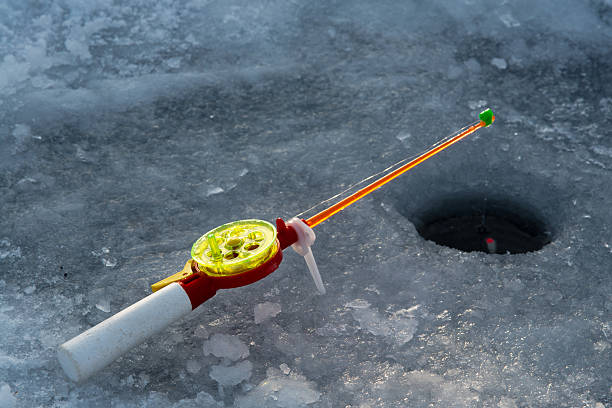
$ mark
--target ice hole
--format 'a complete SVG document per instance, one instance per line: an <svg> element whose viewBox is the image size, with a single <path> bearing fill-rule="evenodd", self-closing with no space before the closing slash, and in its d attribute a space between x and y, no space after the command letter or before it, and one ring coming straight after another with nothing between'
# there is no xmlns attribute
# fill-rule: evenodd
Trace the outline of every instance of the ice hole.
<svg viewBox="0 0 612 408"><path fill-rule="evenodd" d="M489 253L506 254L514 254L531 252L539 250L552 241L552 235L546 223L527 206L515 202L503 200L491 200L484 197L472 197L445 200L438 206L427 208L413 220L420 235L427 240L433 241L437 244L467 252L478 251Z"/></svg>

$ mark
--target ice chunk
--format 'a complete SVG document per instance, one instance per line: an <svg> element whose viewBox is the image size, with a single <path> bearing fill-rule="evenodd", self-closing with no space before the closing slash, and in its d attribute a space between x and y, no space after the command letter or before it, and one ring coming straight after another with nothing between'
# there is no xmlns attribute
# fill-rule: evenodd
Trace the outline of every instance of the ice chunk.
<svg viewBox="0 0 612 408"><path fill-rule="evenodd" d="M0 239L0 259L11 258L21 258L21 251L20 247L16 247L12 246L10 241L7 239Z"/></svg>
<svg viewBox="0 0 612 408"><path fill-rule="evenodd" d="M89 297L90 304L92 304L99 310L106 313L110 313L111 309L110 304L110 300L111 296L107 288L101 287L103 288L95 288L90 292Z"/></svg>
<svg viewBox="0 0 612 408"><path fill-rule="evenodd" d="M248 357L249 353L248 346L240 340L238 336L223 334L213 334L210 339L204 342L203 347L204 354L207 355L211 354L217 357L223 358L227 358L234 361Z"/></svg>
<svg viewBox="0 0 612 408"><path fill-rule="evenodd" d="M117 259L112 256L109 255L101 257L101 261L105 267L115 267L117 264Z"/></svg>
<svg viewBox="0 0 612 408"><path fill-rule="evenodd" d="M253 366L251 362L247 360L238 363L232 366L215 365L211 367L210 377L216 381L222 386L234 386L240 384L241 382L250 378L252 373Z"/></svg>
<svg viewBox="0 0 612 408"><path fill-rule="evenodd" d="M180 68L182 60L182 58L180 57L174 57L167 60L166 59L166 64L169 68L176 69Z"/></svg>
<svg viewBox="0 0 612 408"><path fill-rule="evenodd" d="M164 407L173 408L202 408L204 407L209 408L218 407L220 408L226 406L222 403L216 401L209 393L202 391L197 393L196 397L192 399L190 398L183 399L179 401L175 404L170 404L169 402L161 401L157 402L149 401L145 401L144 405L140 405L137 407L145 407L166 408Z"/></svg>
<svg viewBox="0 0 612 408"><path fill-rule="evenodd" d="M194 331L194 335L199 338L206 339L210 336L209 335L207 328L202 325L199 325Z"/></svg>
<svg viewBox="0 0 612 408"><path fill-rule="evenodd" d="M224 407L225 405L221 402L217 402L211 395L207 393L202 391L197 394L195 399L185 399L180 401L175 405L172 406L172 408L186 408L219 407Z"/></svg>
<svg viewBox="0 0 612 408"><path fill-rule="evenodd" d="M224 192L224 190L223 188L214 186L215 187L211 187L207 190L206 197L222 193Z"/></svg>
<svg viewBox="0 0 612 408"><path fill-rule="evenodd" d="M319 400L321 393L315 389L314 385L301 376L295 375L286 376L282 374L277 370L272 368L267 370L267 378L254 388L247 395L237 397L234 404L236 408L254 408L267 407L288 408L303 407Z"/></svg>
<svg viewBox="0 0 612 408"><path fill-rule="evenodd" d="M25 144L32 136L30 127L26 125L22 124L16 124L12 134L15 140L15 146L17 150L22 150Z"/></svg>
<svg viewBox="0 0 612 408"><path fill-rule="evenodd" d="M32 286L29 286L24 289L24 293L29 295L33 293L36 289L36 286L34 285L30 285Z"/></svg>
<svg viewBox="0 0 612 408"><path fill-rule="evenodd" d="M192 359L187 361L186 366L186 370L191 374L196 374L201 370L202 366L198 361Z"/></svg>
<svg viewBox="0 0 612 408"><path fill-rule="evenodd" d="M398 311L394 313L388 318L383 317L376 311L371 309L369 302L358 299L344 305L352 310L351 313L354 319L358 322L361 329L366 330L375 335L385 337L389 340L401 346L411 340L416 332L417 322L410 314L403 310Z"/></svg>
<svg viewBox="0 0 612 408"><path fill-rule="evenodd" d="M95 307L98 309L106 313L110 313L110 301L107 299L100 299L96 302Z"/></svg>
<svg viewBox="0 0 612 408"><path fill-rule="evenodd" d="M405 141L411 137L411 134L407 132L403 132L395 136L400 142L404 142Z"/></svg>
<svg viewBox="0 0 612 408"><path fill-rule="evenodd" d="M287 364L283 363L279 366L279 367L282 373L286 375L290 374L291 370L289 366Z"/></svg>
<svg viewBox="0 0 612 408"><path fill-rule="evenodd" d="M0 387L0 407L5 408L13 408L16 406L17 400L13 394L9 385L4 382Z"/></svg>
<svg viewBox="0 0 612 408"><path fill-rule="evenodd" d="M412 371L406 372L402 366L398 364L382 363L376 364L365 362L354 368L359 374L357 378L351 378L350 385L359 380L363 381L363 388L355 400L356 406L390 406L413 407L469 407L478 406L479 395L466 384L456 381L448 380L441 376L425 371Z"/></svg>
<svg viewBox="0 0 612 408"><path fill-rule="evenodd" d="M377 336L389 336L392 334L392 330L389 324L374 310L370 309L369 304L365 308L361 303L355 306L350 303L345 306L353 308L352 315L355 320L359 323L361 329L364 329Z"/></svg>
<svg viewBox="0 0 612 408"><path fill-rule="evenodd" d="M281 312L281 305L277 303L267 302L255 305L254 312L254 318L256 325L264 321L274 317Z"/></svg>
<svg viewBox="0 0 612 408"><path fill-rule="evenodd" d="M462 67L455 65L451 65L448 69L448 78L452 80L452 79L456 79L460 77L463 73L464 71Z"/></svg>
<svg viewBox="0 0 612 408"><path fill-rule="evenodd" d="M77 146L76 149L75 156L81 161L85 163L90 163L94 161L92 157L86 150L79 146Z"/></svg>
<svg viewBox="0 0 612 408"><path fill-rule="evenodd" d="M601 340L593 344L594 349L598 352L602 352L610 348L610 343L606 342L608 341Z"/></svg>
<svg viewBox="0 0 612 408"><path fill-rule="evenodd" d="M612 158L612 148L596 145L597 146L593 146L591 150L597 154L604 156L608 156L608 157Z"/></svg>
<svg viewBox="0 0 612 408"><path fill-rule="evenodd" d="M30 64L26 62L20 62L12 55L6 55L0 65L0 92L10 95L14 93L17 89L15 85L20 82L25 81L28 77L28 72L30 68Z"/></svg>
<svg viewBox="0 0 612 408"><path fill-rule="evenodd" d="M612 112L612 98L608 97L606 97L599 100L599 106L601 110L604 114L611 114Z"/></svg>
<svg viewBox="0 0 612 408"><path fill-rule="evenodd" d="M508 66L508 65L505 59L501 58L493 58L490 63L499 69L503 70L507 68Z"/></svg>
<svg viewBox="0 0 612 408"><path fill-rule="evenodd" d="M498 404L498 408L518 408L518 406L514 400L503 396Z"/></svg>
<svg viewBox="0 0 612 408"><path fill-rule="evenodd" d="M15 357L0 354L0 368L10 368L8 367L24 364L24 360L15 358Z"/></svg>
<svg viewBox="0 0 612 408"><path fill-rule="evenodd" d="M481 67L477 60L475 58L471 58L464 62L467 69L471 72L476 73L480 73L481 71Z"/></svg>
<svg viewBox="0 0 612 408"><path fill-rule="evenodd" d="M507 280L509 279L504 279L503 283L505 288L512 291L518 292L522 291L525 287L525 284L518 278L513 278L515 279Z"/></svg>
<svg viewBox="0 0 612 408"><path fill-rule="evenodd" d="M111 255L110 254L110 249L106 247L103 247L99 250L97 250L91 251L92 255L97 256L95 257L100 257L100 260L104 266L109 267L115 267L117 264L117 259Z"/></svg>
<svg viewBox="0 0 612 408"><path fill-rule="evenodd" d="M469 108L473 110L477 110L482 108L486 106L487 105L487 101L485 100L479 100L477 101L469 101L468 104Z"/></svg>
<svg viewBox="0 0 612 408"><path fill-rule="evenodd" d="M139 373L139 378L141 386L144 387L150 382L150 377L148 374L142 373L140 375Z"/></svg>
<svg viewBox="0 0 612 408"><path fill-rule="evenodd" d="M520 22L509 13L505 13L501 15L500 14L499 18L502 22L507 27L511 28L520 26Z"/></svg>
<svg viewBox="0 0 612 408"><path fill-rule="evenodd" d="M101 256L104 254L108 254L110 251L110 249L106 247L103 247L99 250L97 250L91 251L92 255L96 256L97 257Z"/></svg>

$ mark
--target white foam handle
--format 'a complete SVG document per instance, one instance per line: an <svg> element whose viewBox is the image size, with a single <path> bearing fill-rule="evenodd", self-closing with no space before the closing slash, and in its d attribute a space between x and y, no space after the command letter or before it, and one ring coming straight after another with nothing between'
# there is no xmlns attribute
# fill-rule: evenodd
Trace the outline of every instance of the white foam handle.
<svg viewBox="0 0 612 408"><path fill-rule="evenodd" d="M109 364L127 351L163 329L173 322L192 311L192 306L187 294L177 282L171 284L141 300L63 344L59 348L57 353L60 364L68 377L74 381L82 381Z"/></svg>

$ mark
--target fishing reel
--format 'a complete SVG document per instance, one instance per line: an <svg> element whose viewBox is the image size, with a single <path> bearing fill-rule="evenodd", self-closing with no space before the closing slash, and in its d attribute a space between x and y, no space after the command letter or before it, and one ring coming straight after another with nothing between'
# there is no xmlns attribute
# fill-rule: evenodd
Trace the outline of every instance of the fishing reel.
<svg viewBox="0 0 612 408"><path fill-rule="evenodd" d="M283 258L282 251L290 246L301 255L305 257L308 268L320 294L324 294L325 290L310 247L314 243L315 235L311 228L302 220L295 218L287 222L279 218L276 222L276 226L266 221L254 219L242 220L224 224L205 233L193 245L191 251L192 258L187 262L182 270L152 285L153 293L174 282L179 283L190 297L194 309L215 294L218 289L228 289L247 285L262 279L278 268Z"/></svg>

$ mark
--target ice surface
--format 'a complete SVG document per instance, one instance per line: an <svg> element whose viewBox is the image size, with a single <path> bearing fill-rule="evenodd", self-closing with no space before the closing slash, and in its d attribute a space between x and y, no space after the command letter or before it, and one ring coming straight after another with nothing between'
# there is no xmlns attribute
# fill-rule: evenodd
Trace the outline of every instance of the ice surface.
<svg viewBox="0 0 612 408"><path fill-rule="evenodd" d="M281 312L281 306L279 303L266 302L255 305L254 312L254 320L256 324L262 323L266 320L273 318Z"/></svg>
<svg viewBox="0 0 612 408"><path fill-rule="evenodd" d="M520 0L287 2L272 0L90 1L62 0L55 2L0 1L0 351L0 405L23 407L238 407L242 406L377 407L610 407L612 403L612 235L611 231L612 111L612 5L609 0ZM151 284L179 270L188 258L190 246L204 231L240 218L287 219L392 163L418 152L466 124L488 105L496 112L496 123L449 149L317 227L314 251L329 294L315 296L301 257L286 251L280 270L252 286L222 291L180 322L147 341L83 384L69 383L55 359L56 346L149 294ZM422 240L415 228L425 211L444 204L451 209L457 196L475 197L479 208L494 199L527 207L546 223L552 242L538 252L511 256L460 252Z"/></svg>

